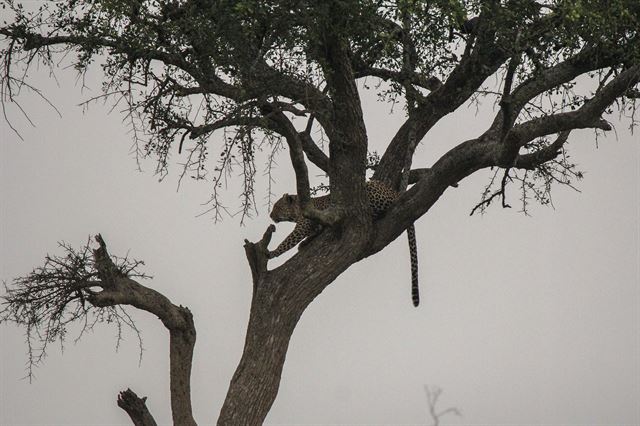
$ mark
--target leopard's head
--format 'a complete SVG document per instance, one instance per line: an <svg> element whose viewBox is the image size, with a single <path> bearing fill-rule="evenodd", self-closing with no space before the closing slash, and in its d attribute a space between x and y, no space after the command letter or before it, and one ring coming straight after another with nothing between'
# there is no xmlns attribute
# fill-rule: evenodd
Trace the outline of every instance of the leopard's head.
<svg viewBox="0 0 640 426"><path fill-rule="evenodd" d="M301 215L301 210L297 195L295 195L284 194L273 206L270 216L275 223L284 221L296 222Z"/></svg>

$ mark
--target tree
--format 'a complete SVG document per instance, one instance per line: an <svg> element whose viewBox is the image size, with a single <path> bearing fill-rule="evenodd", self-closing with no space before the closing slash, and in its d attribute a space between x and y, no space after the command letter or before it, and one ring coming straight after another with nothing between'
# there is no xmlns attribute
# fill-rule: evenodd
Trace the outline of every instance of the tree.
<svg viewBox="0 0 640 426"><path fill-rule="evenodd" d="M351 265L382 250L432 207L446 190L480 169L494 168L496 188L488 187L476 209L483 210L496 198L507 208L506 187L516 181L521 185L524 212L532 198L547 204L552 184L572 185L581 175L564 154L565 145L573 129L612 129L602 115L615 106L633 122L640 78L639 7L632 1L600 2L418 2L294 1L188 2L70 1L26 11L20 3L5 2L13 20L0 29L5 40L2 99L16 101L16 92L29 86L23 70L39 62L55 67L59 54L77 53L74 65L81 74L99 59L105 76L104 98L126 104L140 155L155 155L160 175L166 173L171 153L186 154L183 176L203 177L213 132L225 129L215 181L216 188L235 161L243 168L243 216L252 213L256 148L262 144L278 150L281 138L288 147L299 196L306 214L324 228L322 233L281 266L268 270L267 248L274 228L270 227L259 242L245 245L253 279L253 296L244 352L228 391L218 424L258 424L264 419L276 396L288 343L299 318L313 299ZM68 256L47 258L45 265L17 281L7 294L3 319L26 325L28 333L43 330L44 343L63 335L66 323L94 315L128 323L122 304L156 313L170 333L172 411L175 424L194 424L189 386L195 331L190 312L135 281L138 262L109 256L104 240L98 235L96 250L66 248ZM499 110L483 134L454 146L428 168L411 168L417 145L441 119L468 101L485 96L495 100ZM407 118L377 161L369 152L358 88L359 81L386 81L380 93L391 101L402 100ZM412 185L380 220L372 221L364 189L369 158L374 178L400 191ZM326 211L313 210L307 160L328 175L332 206ZM152 424L141 399L126 391L118 402L138 424ZM587 79L591 85L583 94L574 92L577 79ZM223 207L214 188L212 206L217 216ZM493 75L500 81L498 88L482 86ZM317 134L328 140L328 154L320 147Z"/></svg>

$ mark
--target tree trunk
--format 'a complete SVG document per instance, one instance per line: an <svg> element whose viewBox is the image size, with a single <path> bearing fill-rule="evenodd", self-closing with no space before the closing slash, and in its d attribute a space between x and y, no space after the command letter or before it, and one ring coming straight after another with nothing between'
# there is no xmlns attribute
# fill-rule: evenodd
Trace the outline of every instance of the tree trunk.
<svg viewBox="0 0 640 426"><path fill-rule="evenodd" d="M227 395L218 420L218 425L261 425L275 400L278 391L282 371L290 338L301 313L294 310L288 310L278 305L273 296L263 295L256 295L253 299L243 354L239 364L231 381Z"/></svg>
<svg viewBox="0 0 640 426"><path fill-rule="evenodd" d="M290 338L303 312L312 301L347 268L362 258L365 253L371 230L371 222L352 217L341 230L326 229L284 264L272 271L266 271L265 247L268 245L273 228L269 228L262 240L255 244L247 242L245 247L254 278L254 290L243 355L231 381L217 424L227 426L261 425L276 398Z"/></svg>
<svg viewBox="0 0 640 426"><path fill-rule="evenodd" d="M196 337L195 332L195 327L184 330L170 330L170 384L171 404L173 421L174 425L197 426L192 414L190 382L194 345ZM188 313L188 320L190 325L194 324L190 313Z"/></svg>

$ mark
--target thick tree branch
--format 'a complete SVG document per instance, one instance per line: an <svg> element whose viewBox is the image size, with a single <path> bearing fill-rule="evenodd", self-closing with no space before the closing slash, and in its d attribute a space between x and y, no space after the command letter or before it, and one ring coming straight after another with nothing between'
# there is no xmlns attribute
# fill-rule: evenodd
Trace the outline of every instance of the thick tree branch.
<svg viewBox="0 0 640 426"><path fill-rule="evenodd" d="M376 234L369 247L368 255L373 254L385 247L388 243L399 236L407 227L431 208L448 187L454 186L465 177L480 169L491 166L495 160L495 153L498 149L496 141L488 138L481 137L463 142L447 152L431 167L427 169L423 169L419 172L420 178L415 185L401 195L395 203L376 224Z"/></svg>
<svg viewBox="0 0 640 426"><path fill-rule="evenodd" d="M504 136L512 126L516 119L518 114L514 109L513 103L511 97L511 91L515 73L521 61L521 57L519 53L510 58L505 75L503 86L503 91L500 105L502 116L501 118L502 124L501 134Z"/></svg>
<svg viewBox="0 0 640 426"><path fill-rule="evenodd" d="M570 82L579 76L588 72L614 65L619 61L619 57L618 52L604 51L600 48L587 46L575 55L551 67L544 70L523 82L514 90L510 97L511 104L513 109L516 114L531 100L537 96L562 84Z"/></svg>
<svg viewBox="0 0 640 426"><path fill-rule="evenodd" d="M248 88L256 91L255 97L267 96L276 97L280 96L289 99L293 102L303 105L305 109L312 113L330 135L333 131L333 126L334 104L324 93L315 86L294 76L285 74L262 62L258 69L252 77L253 83L244 85L243 88Z"/></svg>
<svg viewBox="0 0 640 426"><path fill-rule="evenodd" d="M331 2L320 25L320 29L323 33L324 43L323 49L324 59L321 63L327 81L328 91L335 108L330 130L321 122L329 137L329 150L330 154L329 171L332 204L342 209L366 210L367 206L365 186L367 146L367 135L360 98L350 58L349 42L341 32L342 22L336 24L335 19L348 13L341 2Z"/></svg>
<svg viewBox="0 0 640 426"><path fill-rule="evenodd" d="M271 224L264 233L262 239L256 243L252 243L245 239L245 243L244 246L248 262L252 273L254 293L255 295L256 288L263 274L267 273L268 253L268 246L271 240L273 232L276 230L275 225Z"/></svg>
<svg viewBox="0 0 640 426"><path fill-rule="evenodd" d="M329 172L329 158L320 148L311 137L309 132L305 130L305 131L299 133L299 137L301 142L302 147L308 159L319 168L323 171L328 174Z"/></svg>
<svg viewBox="0 0 640 426"><path fill-rule="evenodd" d="M106 244L99 234L95 237L99 245L94 251L95 264L103 286L103 291L92 294L87 297L88 301L96 306L101 307L126 304L151 313L157 316L169 331L170 335L170 386L172 413L174 424L187 425L196 425L192 412L191 403L190 380L193 353L196 337L196 333L191 312L186 308L174 305L169 299L160 293L144 286L129 278L117 269L108 253Z"/></svg>
<svg viewBox="0 0 640 426"><path fill-rule="evenodd" d="M182 311L185 308L180 308L171 303L167 297L156 291L140 284L118 271L107 251L106 245L100 234L95 237L100 246L94 250L96 265L104 290L89 296L89 301L93 304L100 307L119 304L131 305L137 308L151 313L157 316L168 329L185 329L189 327Z"/></svg>
<svg viewBox="0 0 640 426"><path fill-rule="evenodd" d="M429 172L430 172L430 168L419 168L415 169L411 169L409 173L408 182L409 186L415 184L423 178L423 177L428 176ZM453 183L455 184L451 184L452 187L458 187L458 183Z"/></svg>
<svg viewBox="0 0 640 426"><path fill-rule="evenodd" d="M414 169L410 170L409 175L408 184L411 185L415 184L425 176L427 176L430 171L430 168L417 168L419 169Z"/></svg>
<svg viewBox="0 0 640 426"><path fill-rule="evenodd" d="M146 397L140 398L130 389L120 392L117 399L117 405L125 411L126 411L135 426L157 426L157 424L146 406Z"/></svg>

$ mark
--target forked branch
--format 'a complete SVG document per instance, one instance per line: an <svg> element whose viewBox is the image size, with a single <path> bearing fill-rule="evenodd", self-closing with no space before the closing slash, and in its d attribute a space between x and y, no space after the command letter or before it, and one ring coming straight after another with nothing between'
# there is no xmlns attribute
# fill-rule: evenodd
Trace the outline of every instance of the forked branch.
<svg viewBox="0 0 640 426"><path fill-rule="evenodd" d="M273 232L275 231L275 225L271 224L264 233L262 239L256 243L253 243L245 239L245 243L244 246L248 262L252 273L254 290L254 295L255 293L256 287L262 275L267 272L268 252L268 246L271 240Z"/></svg>
<svg viewBox="0 0 640 426"><path fill-rule="evenodd" d="M448 408L440 411L437 407L439 399L442 394L442 389L435 387L431 388L427 385L425 385L424 388L427 398L428 406L429 410L429 414L433 422L430 426L439 426L441 419L445 416L450 414L458 416L462 416L460 412L457 408L453 407Z"/></svg>

